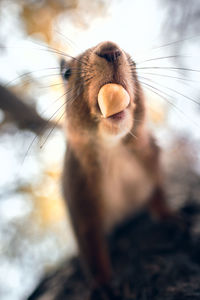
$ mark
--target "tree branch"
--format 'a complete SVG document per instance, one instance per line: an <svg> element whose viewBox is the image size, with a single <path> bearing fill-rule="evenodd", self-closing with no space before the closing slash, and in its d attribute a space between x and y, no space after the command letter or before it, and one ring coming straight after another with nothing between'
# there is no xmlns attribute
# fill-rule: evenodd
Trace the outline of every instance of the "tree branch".
<svg viewBox="0 0 200 300"><path fill-rule="evenodd" d="M32 131L39 135L41 135L47 128L52 127L53 123L54 122L49 122L40 116L34 108L28 105L17 96L2 86L0 84L0 109L1 109L5 112L7 112L12 119L20 129L27 129Z"/></svg>

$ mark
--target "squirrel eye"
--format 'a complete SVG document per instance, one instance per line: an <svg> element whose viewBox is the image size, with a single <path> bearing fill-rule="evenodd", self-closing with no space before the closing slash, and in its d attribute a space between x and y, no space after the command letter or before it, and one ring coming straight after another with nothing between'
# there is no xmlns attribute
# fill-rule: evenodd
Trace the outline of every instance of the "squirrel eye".
<svg viewBox="0 0 200 300"><path fill-rule="evenodd" d="M68 80L71 74L71 70L72 69L68 68L64 70L63 71L63 78L64 80Z"/></svg>
<svg viewBox="0 0 200 300"><path fill-rule="evenodd" d="M61 59L60 64L60 72L63 79L64 80L68 80L71 74L71 68L69 67L69 63L63 59Z"/></svg>

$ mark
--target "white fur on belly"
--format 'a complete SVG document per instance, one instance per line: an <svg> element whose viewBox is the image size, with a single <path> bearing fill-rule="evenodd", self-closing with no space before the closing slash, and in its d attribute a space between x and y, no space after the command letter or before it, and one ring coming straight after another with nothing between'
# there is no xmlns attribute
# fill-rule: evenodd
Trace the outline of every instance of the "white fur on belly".
<svg viewBox="0 0 200 300"><path fill-rule="evenodd" d="M128 216L132 214L143 206L148 200L151 194L153 189L154 183L141 164L134 156L126 153L111 151L104 157L105 161L105 166L103 172L103 189L104 193L103 198L104 216L104 220L105 230L108 231L115 225L121 221Z"/></svg>

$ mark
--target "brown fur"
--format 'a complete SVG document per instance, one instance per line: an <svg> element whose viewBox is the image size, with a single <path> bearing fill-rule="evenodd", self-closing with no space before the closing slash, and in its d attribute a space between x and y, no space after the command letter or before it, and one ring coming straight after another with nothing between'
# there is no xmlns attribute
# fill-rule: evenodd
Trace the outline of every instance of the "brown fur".
<svg viewBox="0 0 200 300"><path fill-rule="evenodd" d="M64 195L68 204L74 229L84 264L95 284L101 284L108 283L111 278L111 267L105 237L105 233L109 231L116 223L121 221L151 201L150 208L159 215L165 206L162 200L162 181L159 160L159 150L146 125L145 112L145 103L143 93L137 78L135 67L129 56L116 45L110 42L104 42L88 50L75 59L71 60L68 64L72 72L67 84L67 88L73 89L68 95L68 102L66 110L67 116L66 124L68 143L63 175L63 181ZM103 118L98 106L97 97L100 88L107 83L119 83L128 91L131 100L123 120L117 121ZM109 61L98 54L114 50L120 50L120 56L113 61Z"/></svg>

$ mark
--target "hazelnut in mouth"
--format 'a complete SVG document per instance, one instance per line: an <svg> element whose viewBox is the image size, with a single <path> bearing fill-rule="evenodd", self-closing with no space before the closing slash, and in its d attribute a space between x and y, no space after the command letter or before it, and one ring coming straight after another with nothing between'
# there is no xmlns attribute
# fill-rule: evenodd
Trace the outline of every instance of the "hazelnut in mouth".
<svg viewBox="0 0 200 300"><path fill-rule="evenodd" d="M122 85L114 83L110 83L102 86L98 94L98 104L101 112L104 118L117 119L115 120L122 118L125 114L124 110L127 108L130 102L130 97L128 93L122 86Z"/></svg>

